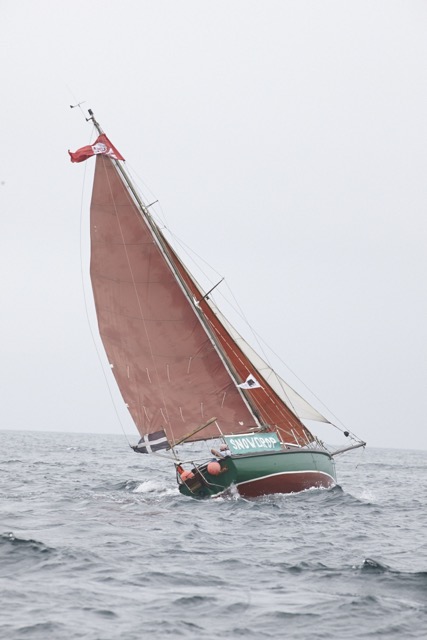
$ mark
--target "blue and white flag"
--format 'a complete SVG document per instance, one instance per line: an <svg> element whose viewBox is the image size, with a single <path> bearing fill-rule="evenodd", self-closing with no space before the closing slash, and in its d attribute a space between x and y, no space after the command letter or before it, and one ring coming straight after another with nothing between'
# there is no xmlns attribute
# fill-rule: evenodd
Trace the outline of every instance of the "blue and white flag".
<svg viewBox="0 0 427 640"><path fill-rule="evenodd" d="M147 454L160 450L170 448L164 429L159 431L145 435L141 438L137 445L132 447L135 452Z"/></svg>

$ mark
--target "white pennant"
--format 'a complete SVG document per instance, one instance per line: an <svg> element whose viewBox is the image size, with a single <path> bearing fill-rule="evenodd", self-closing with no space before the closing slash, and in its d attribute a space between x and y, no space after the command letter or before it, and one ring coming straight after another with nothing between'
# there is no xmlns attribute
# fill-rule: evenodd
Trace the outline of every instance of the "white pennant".
<svg viewBox="0 0 427 640"><path fill-rule="evenodd" d="M244 383L237 385L240 388L245 389L249 389L260 388L261 386L252 374L250 374L246 379Z"/></svg>

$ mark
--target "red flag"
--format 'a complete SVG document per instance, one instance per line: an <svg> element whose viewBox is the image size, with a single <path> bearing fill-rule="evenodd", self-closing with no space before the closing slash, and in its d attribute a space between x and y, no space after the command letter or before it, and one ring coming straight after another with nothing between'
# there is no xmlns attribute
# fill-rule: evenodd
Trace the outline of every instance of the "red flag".
<svg viewBox="0 0 427 640"><path fill-rule="evenodd" d="M68 151L71 158L71 162L81 162L86 160L94 155L101 154L109 156L111 158L118 160L124 160L124 159L115 147L114 147L105 134L101 134L92 145L85 146L79 149L75 152Z"/></svg>

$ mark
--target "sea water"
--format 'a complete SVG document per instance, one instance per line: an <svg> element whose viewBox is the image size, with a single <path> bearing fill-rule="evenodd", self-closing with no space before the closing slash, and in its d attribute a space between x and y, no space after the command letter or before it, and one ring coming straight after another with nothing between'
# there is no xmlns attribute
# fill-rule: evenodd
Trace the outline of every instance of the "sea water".
<svg viewBox="0 0 427 640"><path fill-rule="evenodd" d="M246 500L236 496L198 501L179 495L171 463L165 459L133 453L123 436L1 431L0 436L0 638L10 640L103 640L251 638L327 639L388 638L427 638L427 451L372 449L345 454L337 459L338 486L331 490L318 490Z"/></svg>

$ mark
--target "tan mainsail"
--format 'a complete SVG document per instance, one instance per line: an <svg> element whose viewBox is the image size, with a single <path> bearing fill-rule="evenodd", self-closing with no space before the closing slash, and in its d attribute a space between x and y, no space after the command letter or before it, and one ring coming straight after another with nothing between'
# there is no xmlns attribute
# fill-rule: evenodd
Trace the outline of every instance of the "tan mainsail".
<svg viewBox="0 0 427 640"><path fill-rule="evenodd" d="M112 160L104 156L97 156L91 207L91 263L90 270L100 334L113 372L125 402L141 435L164 429L172 443L213 416L217 417L218 423L225 433L245 431L256 423L197 316L196 312L169 265L165 256L119 175ZM197 437L218 436L218 428L213 424Z"/></svg>
<svg viewBox="0 0 427 640"><path fill-rule="evenodd" d="M302 444L312 440L312 435L256 370L253 364L239 347L207 302L189 273L166 241L138 207L119 174L114 161L100 154L96 162L91 208L91 277L100 333L113 372L125 402L141 435L164 429L171 444L214 416L223 434L242 433L261 423L279 428L284 438ZM236 386L247 378L250 373L262 383L260 388L243 391ZM219 436L217 426L213 423L202 432L195 434L193 439ZM200 301L196 306L193 297Z"/></svg>

